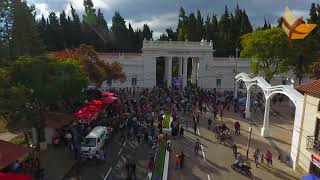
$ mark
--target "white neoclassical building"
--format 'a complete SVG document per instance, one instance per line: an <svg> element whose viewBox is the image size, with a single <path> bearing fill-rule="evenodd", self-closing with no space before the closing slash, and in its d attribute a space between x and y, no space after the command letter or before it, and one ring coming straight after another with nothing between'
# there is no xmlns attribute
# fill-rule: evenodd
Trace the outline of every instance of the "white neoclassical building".
<svg viewBox="0 0 320 180"><path fill-rule="evenodd" d="M235 82L234 77L236 72L241 72L250 73L250 58L220 57L213 57L213 42L209 42L203 41L199 42L177 41L148 41L144 40L143 43L142 53L100 53L99 55L100 59L109 62L116 61L122 64L127 77L126 82L111 81L103 83L102 88L113 88L136 87L153 87L159 84L159 82L165 82L168 86L172 85L172 80L176 77L181 80L182 85L186 86L188 81L195 83L200 87L208 89L216 88L221 90L228 89L233 89ZM281 75L270 83L272 84L290 84L286 75ZM157 67L159 63L164 63L164 69L162 70ZM157 79L157 73L161 75L161 80ZM176 73L174 75L173 73L174 68Z"/></svg>

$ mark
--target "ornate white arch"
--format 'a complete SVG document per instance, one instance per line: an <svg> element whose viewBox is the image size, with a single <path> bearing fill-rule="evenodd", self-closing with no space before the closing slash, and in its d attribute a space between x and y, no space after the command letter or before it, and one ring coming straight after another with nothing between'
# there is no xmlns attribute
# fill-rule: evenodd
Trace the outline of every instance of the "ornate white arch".
<svg viewBox="0 0 320 180"><path fill-rule="evenodd" d="M263 126L261 129L261 135L265 137L269 137L269 117L270 101L273 95L278 94L283 94L290 98L295 105L295 114L293 131L291 147L291 152L290 154L292 162L293 167L295 170L297 159L298 149L300 133L302 118L304 96L295 89L289 85L279 85L273 86L268 83L263 77L258 77L250 78L248 74L244 73L240 73L235 76L236 82L241 80L245 83L247 90L246 114L246 118L250 118L250 94L252 86L255 85L260 86L263 91L266 102L265 103L264 121ZM235 92L235 97L237 97L237 89Z"/></svg>

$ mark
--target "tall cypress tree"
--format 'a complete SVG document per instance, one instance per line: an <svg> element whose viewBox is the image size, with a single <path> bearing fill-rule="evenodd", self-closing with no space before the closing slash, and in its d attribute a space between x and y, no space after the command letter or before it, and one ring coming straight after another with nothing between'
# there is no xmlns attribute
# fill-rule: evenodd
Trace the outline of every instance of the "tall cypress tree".
<svg viewBox="0 0 320 180"><path fill-rule="evenodd" d="M187 38L188 38L187 35L187 25L188 17L186 15L185 10L181 7L180 6L179 15L177 30L177 35L178 33L177 38L178 40L183 41Z"/></svg>
<svg viewBox="0 0 320 180"><path fill-rule="evenodd" d="M12 13L13 17L12 32L12 55L15 56L30 55L34 55L43 52L44 48L43 43L41 39L39 34L38 29L34 15L33 8L29 8L29 7L26 2L19 0L14 0L16 1L12 1Z"/></svg>
<svg viewBox="0 0 320 180"><path fill-rule="evenodd" d="M47 38L47 47L49 51L58 51L64 49L63 36L58 18L55 12L50 12L49 16L48 17L48 21L46 30Z"/></svg>
<svg viewBox="0 0 320 180"><path fill-rule="evenodd" d="M82 38L81 23L79 16L73 7L71 3L70 5L71 9L72 21L73 19L71 26L72 27L71 30L72 33L71 34L72 47L74 48L79 47L80 43L82 42Z"/></svg>
<svg viewBox="0 0 320 180"><path fill-rule="evenodd" d="M111 29L112 33L112 39L114 48L118 51L122 51L127 52L129 48L128 49L128 44L126 43L128 39L128 30L125 24L125 20L124 19L120 14L119 12L115 12L114 16L112 18L112 25Z"/></svg>
<svg viewBox="0 0 320 180"><path fill-rule="evenodd" d="M130 23L129 22L128 35L129 39L128 40L129 44L129 48L128 51L131 52L135 52L138 48L138 44L135 44L135 36L134 31Z"/></svg>
<svg viewBox="0 0 320 180"><path fill-rule="evenodd" d="M41 18L38 22L38 26L40 38L42 39L44 44L47 46L47 36L50 35L46 33L47 24L46 20L42 14L42 16Z"/></svg>
<svg viewBox="0 0 320 180"><path fill-rule="evenodd" d="M318 17L316 5L315 3L312 3L311 6L309 13L310 17L308 20L308 23L317 23L318 21Z"/></svg>
<svg viewBox="0 0 320 180"><path fill-rule="evenodd" d="M201 15L201 13L198 8L197 13L196 25L195 23L196 27L196 31L194 37L195 41L200 41L203 37L204 39L204 24L203 19Z"/></svg>
<svg viewBox="0 0 320 180"><path fill-rule="evenodd" d="M146 38L146 40L152 40L152 36L153 32L152 32L147 24L144 24L143 27L143 32L142 30L143 34L143 39Z"/></svg>
<svg viewBox="0 0 320 180"><path fill-rule="evenodd" d="M65 13L65 11L62 11L60 14L59 20L60 22L61 35L63 39L63 46L64 48L68 48L72 47L71 36L70 38L71 31L70 33L71 27L70 23Z"/></svg>

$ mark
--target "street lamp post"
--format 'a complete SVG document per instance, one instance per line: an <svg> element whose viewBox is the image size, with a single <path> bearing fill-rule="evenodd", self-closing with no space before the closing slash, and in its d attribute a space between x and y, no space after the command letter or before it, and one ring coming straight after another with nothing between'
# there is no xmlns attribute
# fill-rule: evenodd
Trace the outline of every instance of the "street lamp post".
<svg viewBox="0 0 320 180"><path fill-rule="evenodd" d="M235 62L234 71L233 69L234 75L234 83L233 90L235 94L236 88L236 80L235 76L237 75L237 64L238 56L239 48L236 48L235 51L236 51Z"/></svg>

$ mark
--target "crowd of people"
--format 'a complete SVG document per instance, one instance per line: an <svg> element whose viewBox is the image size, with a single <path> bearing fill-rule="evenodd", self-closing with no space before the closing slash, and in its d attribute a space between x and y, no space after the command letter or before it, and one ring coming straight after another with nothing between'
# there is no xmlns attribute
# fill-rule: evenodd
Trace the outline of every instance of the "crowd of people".
<svg viewBox="0 0 320 180"><path fill-rule="evenodd" d="M110 91L116 94L118 99L116 105L109 106L104 110L105 115L100 118L97 124L106 124L112 127L116 133L119 131L122 145L129 140L135 139L138 143L144 142L149 145L152 152L148 165L148 171L152 172L154 169L155 158L158 152L159 134L163 135L165 140L169 140L169 135L163 132L164 120L164 114L169 113L172 118L170 125L171 131L171 137L180 136L184 136L184 131L189 129L191 123L193 124L193 132L197 135L198 126L203 114L210 112L214 115L208 117L208 129L213 130L217 127L220 129L227 129L226 124L218 124L218 119L222 120L225 111L229 111L232 106L236 112L240 109L237 99L233 99L233 92L229 91L219 92L215 90L206 90L198 88L187 87L182 89L178 88L156 87L151 89L141 89L138 91L130 88L118 89L119 90L111 89ZM78 148L80 141L90 130L90 126L78 124L73 124L66 132L64 140L71 152L73 151L76 159L78 155ZM135 170L135 161L134 159L127 162L126 166L127 174L127 179L136 179ZM194 143L194 148L195 154L198 154L200 147L200 142L198 138ZM179 155L175 157L179 164L178 169L183 167L184 158ZM240 122L237 121L234 125L236 135L240 135ZM272 164L272 159L270 162L270 152L265 155L268 164ZM238 159L237 145L234 145L234 157ZM187 121L187 116L192 117L192 122ZM106 119L112 119L107 122ZM184 154L182 150L180 154Z"/></svg>

